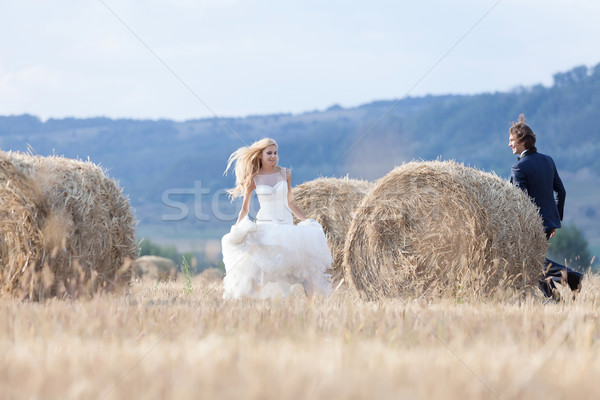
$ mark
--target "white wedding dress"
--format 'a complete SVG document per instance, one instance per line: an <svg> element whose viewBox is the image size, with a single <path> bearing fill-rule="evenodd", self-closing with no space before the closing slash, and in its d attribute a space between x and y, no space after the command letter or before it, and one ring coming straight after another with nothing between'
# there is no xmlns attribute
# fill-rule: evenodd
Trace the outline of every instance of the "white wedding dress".
<svg viewBox="0 0 600 400"><path fill-rule="evenodd" d="M250 297L263 298L286 297L293 293L297 293L300 284L307 295L317 294L328 297L332 290L331 276L326 271L331 267L332 259L322 227L315 220L305 220L294 226L291 212L288 206L286 171L283 167L282 170L273 174L255 176L256 191L260 205L255 222L246 217L222 238L222 250L226 273L224 280L224 298L233 298Z"/></svg>

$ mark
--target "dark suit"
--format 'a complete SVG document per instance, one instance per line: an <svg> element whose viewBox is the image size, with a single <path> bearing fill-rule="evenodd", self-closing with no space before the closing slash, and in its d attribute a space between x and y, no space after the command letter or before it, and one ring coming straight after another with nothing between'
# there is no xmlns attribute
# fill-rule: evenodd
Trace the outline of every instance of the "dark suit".
<svg viewBox="0 0 600 400"><path fill-rule="evenodd" d="M550 156L539 153L534 148L524 152L518 162L511 167L511 182L530 196L532 200L539 208L547 238L549 237L553 229L560 228L563 215L566 193L564 186L559 176L553 160ZM539 286L546 296L550 297L555 286L554 282L568 283L572 290L578 289L580 285L582 274L550 260L546 259L546 268L544 279L540 280Z"/></svg>
<svg viewBox="0 0 600 400"><path fill-rule="evenodd" d="M565 189L556 169L553 159L532 149L526 151L517 163L512 166L511 173L511 182L517 187L526 192L540 209L540 213L543 219L544 227L546 231L561 227L560 221L562 220L566 195Z"/></svg>

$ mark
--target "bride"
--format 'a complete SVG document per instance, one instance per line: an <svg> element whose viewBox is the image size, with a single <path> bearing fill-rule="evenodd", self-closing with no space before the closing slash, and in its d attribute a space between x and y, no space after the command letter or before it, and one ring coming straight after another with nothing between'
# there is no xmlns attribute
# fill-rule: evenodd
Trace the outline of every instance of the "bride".
<svg viewBox="0 0 600 400"><path fill-rule="evenodd" d="M293 293L302 292L308 295L316 294L327 296L332 292L331 276L325 272L331 267L332 259L322 227L315 221L307 218L291 198L291 173L289 169L278 166L278 145L273 139L265 138L247 147L238 148L229 158L225 174L235 164L236 186L228 191L233 198L243 196L243 204L236 223L222 239L223 260L225 265L226 273L224 280L224 298L256 297L261 298L285 297ZM248 216L251 196L255 189L260 205L260 209L256 216L256 222L251 221ZM292 213L301 221L297 226L293 224Z"/></svg>

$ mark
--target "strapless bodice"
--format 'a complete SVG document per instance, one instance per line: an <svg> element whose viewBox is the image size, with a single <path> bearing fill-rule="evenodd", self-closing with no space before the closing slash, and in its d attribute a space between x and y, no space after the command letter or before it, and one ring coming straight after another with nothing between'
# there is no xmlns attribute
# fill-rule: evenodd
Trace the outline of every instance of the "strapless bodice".
<svg viewBox="0 0 600 400"><path fill-rule="evenodd" d="M293 224L292 214L288 205L288 188L286 180L280 180L272 186L265 184L257 184L255 191L257 195L260 207L256 217L256 223Z"/></svg>

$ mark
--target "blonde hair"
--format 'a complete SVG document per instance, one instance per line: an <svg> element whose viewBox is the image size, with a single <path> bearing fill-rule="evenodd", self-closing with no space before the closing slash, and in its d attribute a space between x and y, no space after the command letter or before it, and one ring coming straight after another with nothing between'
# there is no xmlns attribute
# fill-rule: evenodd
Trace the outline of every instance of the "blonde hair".
<svg viewBox="0 0 600 400"><path fill-rule="evenodd" d="M272 145L277 146L276 140L269 138L264 138L255 142L249 146L242 147L238 149L230 155L225 172L225 175L235 161L235 166L236 186L227 191L232 198L244 196L247 190L251 185L254 178L259 171L262 165L261 156L263 150Z"/></svg>

